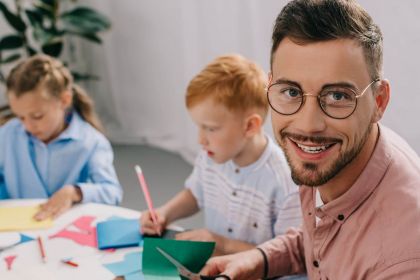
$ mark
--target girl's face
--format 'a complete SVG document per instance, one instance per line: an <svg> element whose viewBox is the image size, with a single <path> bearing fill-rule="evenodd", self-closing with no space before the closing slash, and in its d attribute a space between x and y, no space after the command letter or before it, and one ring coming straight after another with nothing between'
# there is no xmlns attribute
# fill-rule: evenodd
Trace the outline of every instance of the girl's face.
<svg viewBox="0 0 420 280"><path fill-rule="evenodd" d="M63 92L60 97L54 97L42 89L38 89L25 93L18 98L12 91L8 93L9 103L12 111L21 121L28 132L32 135L45 143L48 143L59 135L66 127L65 119L66 109L71 105L71 92Z"/></svg>

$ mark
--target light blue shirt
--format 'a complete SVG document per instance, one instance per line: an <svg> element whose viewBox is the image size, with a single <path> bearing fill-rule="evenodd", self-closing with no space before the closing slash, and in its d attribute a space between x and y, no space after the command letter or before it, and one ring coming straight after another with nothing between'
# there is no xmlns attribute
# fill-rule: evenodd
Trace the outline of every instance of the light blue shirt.
<svg viewBox="0 0 420 280"><path fill-rule="evenodd" d="M71 117L68 127L54 140L46 144L29 134L19 119L13 119L0 127L0 199L37 198L47 198L67 184L80 186L83 196L82 202L93 202L109 204L117 204L121 202L122 192L113 164L113 152L109 141L99 132L74 112Z"/></svg>

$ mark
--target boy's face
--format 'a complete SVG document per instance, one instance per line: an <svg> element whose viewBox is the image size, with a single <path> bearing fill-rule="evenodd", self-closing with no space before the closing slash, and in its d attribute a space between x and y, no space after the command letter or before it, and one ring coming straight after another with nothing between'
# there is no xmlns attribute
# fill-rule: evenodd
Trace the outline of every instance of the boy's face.
<svg viewBox="0 0 420 280"><path fill-rule="evenodd" d="M353 114L344 119L335 119L328 116L322 111L316 97L310 96L305 97L304 103L298 112L292 115L282 115L272 111L272 121L275 135L279 143L285 152L296 183L311 186L323 185L338 174L360 154L367 153L363 149L366 140L370 134L372 125L380 119L376 113L375 98L372 92L374 87L370 87L364 95L357 100L357 106ZM280 44L275 53L272 68L271 84L281 80L288 80L299 86L304 92L316 95L327 85L343 83L351 85L359 91L371 82L362 48L353 41L349 39L336 40L298 45L286 38Z"/></svg>
<svg viewBox="0 0 420 280"><path fill-rule="evenodd" d="M245 137L244 119L242 114L229 111L224 105L215 103L212 98L208 98L203 101L195 105L188 109L190 115L192 119L198 127L198 140L200 145L215 162L220 164L232 159L233 160L240 158L244 149L246 140Z"/></svg>
<svg viewBox="0 0 420 280"><path fill-rule="evenodd" d="M41 141L48 143L59 135L65 128L65 114L67 105L60 99L53 97L47 97L39 91L35 91L26 93L19 97L12 93L8 93L9 103L12 111L21 121L28 132Z"/></svg>

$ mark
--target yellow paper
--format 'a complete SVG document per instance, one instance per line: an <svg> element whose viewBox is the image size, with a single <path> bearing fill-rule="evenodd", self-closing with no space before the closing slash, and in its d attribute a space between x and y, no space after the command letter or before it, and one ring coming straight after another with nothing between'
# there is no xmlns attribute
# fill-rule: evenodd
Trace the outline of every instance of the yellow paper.
<svg viewBox="0 0 420 280"><path fill-rule="evenodd" d="M41 221L36 221L33 217L40 209L38 205L33 206L29 206L9 207L0 207L0 231L12 231L29 230L49 228L53 225L53 220L49 219Z"/></svg>

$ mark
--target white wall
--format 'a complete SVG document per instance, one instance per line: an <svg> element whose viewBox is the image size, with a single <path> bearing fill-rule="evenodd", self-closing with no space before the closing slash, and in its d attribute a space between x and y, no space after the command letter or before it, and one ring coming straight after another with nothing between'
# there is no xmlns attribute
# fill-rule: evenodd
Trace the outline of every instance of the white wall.
<svg viewBox="0 0 420 280"><path fill-rule="evenodd" d="M81 43L80 68L98 74L102 79L98 82L92 82L86 85L95 99L102 118L106 123L109 136L113 141L123 143L146 143L176 152L191 160L197 151L195 128L188 116L184 104L184 94L188 81L211 60L218 55L234 52L240 53L260 64L265 70L269 70L269 55L273 22L283 6L288 1L270 0L204 0L200 1L192 0L163 1L145 0L87 0L86 4L91 5L109 15L113 23L113 30L105 35L103 46ZM386 78L390 80L392 88L391 102L385 115L383 122L402 135L420 155L420 124L416 125L420 110L420 56L418 52L420 48L420 1L410 0L402 1L360 0L361 5L365 7L382 29L385 39L384 70Z"/></svg>

